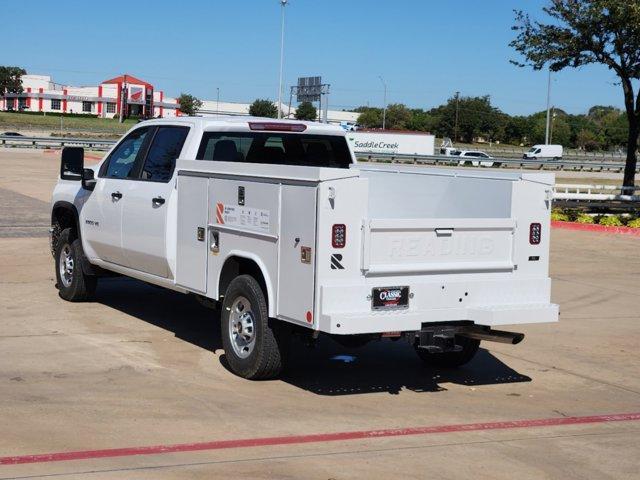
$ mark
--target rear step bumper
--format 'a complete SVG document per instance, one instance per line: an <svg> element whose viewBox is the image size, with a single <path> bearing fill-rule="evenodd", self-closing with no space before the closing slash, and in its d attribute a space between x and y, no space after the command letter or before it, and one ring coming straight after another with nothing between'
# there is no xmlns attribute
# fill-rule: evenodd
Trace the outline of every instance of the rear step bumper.
<svg viewBox="0 0 640 480"><path fill-rule="evenodd" d="M373 311L353 313L341 313L322 314L320 318L319 330L326 333L342 335L351 334L378 333L401 331L413 331L420 332L427 323L457 322L464 321L480 326L493 327L497 326L557 322L559 313L558 304L524 304L442 309L413 309L390 311ZM499 341L512 343L513 339L498 334L482 340ZM476 331L474 334L481 335Z"/></svg>

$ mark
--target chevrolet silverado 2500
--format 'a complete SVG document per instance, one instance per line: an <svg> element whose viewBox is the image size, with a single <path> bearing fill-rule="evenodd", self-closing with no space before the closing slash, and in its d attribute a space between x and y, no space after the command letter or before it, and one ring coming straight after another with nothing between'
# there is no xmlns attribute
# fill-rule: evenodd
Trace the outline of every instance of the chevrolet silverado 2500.
<svg viewBox="0 0 640 480"><path fill-rule="evenodd" d="M386 337L406 339L424 362L450 368L470 361L482 340L518 343L524 335L495 328L505 325L558 321L558 306L550 303L549 255L550 209L553 175L546 173L480 171L357 163L341 128L323 124L244 117L182 117L141 122L124 135L97 166L85 168L82 148L63 149L59 180L53 192L51 242L60 297L71 302L89 299L103 275L121 274L220 305L222 341L230 368L238 375L252 379L277 377L285 362L290 339L294 334L313 340L323 333L350 347Z"/></svg>

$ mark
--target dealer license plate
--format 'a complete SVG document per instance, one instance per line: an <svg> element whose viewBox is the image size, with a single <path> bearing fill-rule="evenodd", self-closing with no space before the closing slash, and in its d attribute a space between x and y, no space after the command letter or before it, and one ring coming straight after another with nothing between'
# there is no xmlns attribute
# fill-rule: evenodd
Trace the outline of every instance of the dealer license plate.
<svg viewBox="0 0 640 480"><path fill-rule="evenodd" d="M400 309L408 308L409 304L409 289L408 285L403 287L378 287L372 289L372 309L375 310Z"/></svg>

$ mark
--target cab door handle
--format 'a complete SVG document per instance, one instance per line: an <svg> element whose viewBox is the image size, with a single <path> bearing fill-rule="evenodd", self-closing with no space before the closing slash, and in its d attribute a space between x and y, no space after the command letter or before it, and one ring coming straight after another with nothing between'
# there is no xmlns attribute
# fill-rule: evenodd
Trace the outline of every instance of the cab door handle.
<svg viewBox="0 0 640 480"><path fill-rule="evenodd" d="M165 203L165 199L163 197L159 196L158 197L154 197L152 200L152 203L154 207L158 207L164 204Z"/></svg>
<svg viewBox="0 0 640 480"><path fill-rule="evenodd" d="M122 194L121 192L117 191L116 192L112 192L111 195L112 199L117 201L121 199L123 195Z"/></svg>

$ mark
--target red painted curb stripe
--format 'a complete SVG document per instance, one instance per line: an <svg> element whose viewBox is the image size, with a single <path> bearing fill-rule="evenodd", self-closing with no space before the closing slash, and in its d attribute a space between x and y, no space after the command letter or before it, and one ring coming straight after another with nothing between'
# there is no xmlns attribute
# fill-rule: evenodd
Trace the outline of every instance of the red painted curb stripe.
<svg viewBox="0 0 640 480"><path fill-rule="evenodd" d="M593 224L583 224L575 222L552 221L550 225L554 228L581 231L586 231L604 233L620 234L634 236L640 236L640 228L634 228L622 226L617 227Z"/></svg>
<svg viewBox="0 0 640 480"><path fill-rule="evenodd" d="M505 429L543 427L628 421L640 420L640 413L633 413L523 420L421 427L346 432L246 439L213 441L209 442L148 446L84 451L64 452L44 454L0 457L0 465L25 464L128 456L211 450L297 444L404 436Z"/></svg>

